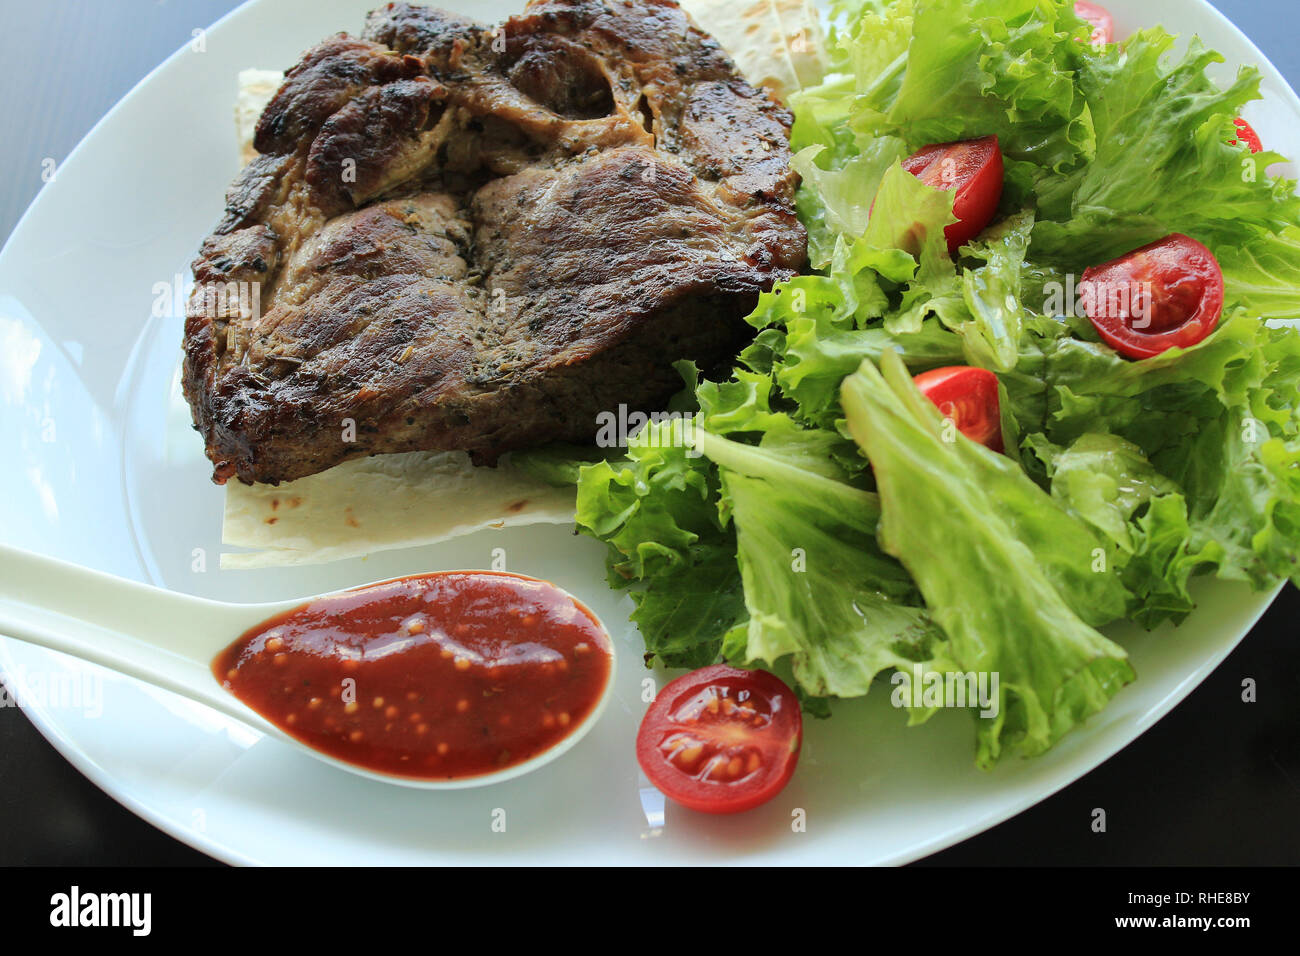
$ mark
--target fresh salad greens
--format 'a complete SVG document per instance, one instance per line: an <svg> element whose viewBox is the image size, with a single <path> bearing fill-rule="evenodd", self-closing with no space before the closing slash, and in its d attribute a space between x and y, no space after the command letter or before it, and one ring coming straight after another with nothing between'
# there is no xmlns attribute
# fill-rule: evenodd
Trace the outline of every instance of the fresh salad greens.
<svg viewBox="0 0 1300 956"><path fill-rule="evenodd" d="M1099 50L1068 0L851 0L838 6L825 57L833 71L793 99L799 212L809 231L812 272L778 285L748 317L757 334L728 381L700 381L687 369L696 414L649 425L629 443L626 460L585 464L578 479L578 526L610 546L609 583L630 589L648 657L677 668L723 660L788 672L809 711L827 713L832 699L861 696L888 669L1000 673L1001 705L997 719L977 719L977 763L988 768L1003 754L1038 755L1101 708L1134 674L1124 650L1097 629L1122 618L1149 627L1179 621L1193 609L1192 577L1209 573L1264 589L1300 576L1300 334L1265 321L1300 316L1300 203L1293 183L1267 174L1283 157L1234 144L1234 117L1258 94L1259 74L1245 68L1223 89L1206 76L1218 55L1152 27ZM1193 236L1214 251L1224 273L1225 309L1217 329L1201 343L1137 362L1119 356L1057 295L1081 270L1176 231ZM993 224L952 259L943 240L954 198L901 169L900 160L926 144L990 136L998 135L1006 166L1001 206ZM946 434L942 415L911 382L915 372L965 363L998 373L1006 455Z"/></svg>

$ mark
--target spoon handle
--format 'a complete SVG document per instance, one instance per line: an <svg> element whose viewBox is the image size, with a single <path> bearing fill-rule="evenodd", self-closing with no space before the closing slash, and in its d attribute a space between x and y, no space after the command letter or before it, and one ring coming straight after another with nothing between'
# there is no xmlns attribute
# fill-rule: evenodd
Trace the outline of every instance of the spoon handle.
<svg viewBox="0 0 1300 956"><path fill-rule="evenodd" d="M0 634L62 652L176 692L247 721L250 712L219 686L209 670L212 657L258 619L256 611L183 595L0 544Z"/></svg>

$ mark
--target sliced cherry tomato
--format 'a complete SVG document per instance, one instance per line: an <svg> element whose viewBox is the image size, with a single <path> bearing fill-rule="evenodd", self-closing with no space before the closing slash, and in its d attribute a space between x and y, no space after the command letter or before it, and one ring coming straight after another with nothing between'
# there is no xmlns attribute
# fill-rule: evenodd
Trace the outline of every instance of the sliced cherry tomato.
<svg viewBox="0 0 1300 956"><path fill-rule="evenodd" d="M1004 449L1002 433L997 377L990 371L978 367L956 366L930 370L914 377L917 388L936 405L945 417L951 419L961 433L971 440L1001 453Z"/></svg>
<svg viewBox="0 0 1300 956"><path fill-rule="evenodd" d="M1221 268L1209 248L1185 235L1173 234L1110 262L1085 270L1079 286L1085 310L1101 338L1124 357L1139 359L1151 357L1174 347L1187 348L1205 339L1215 328L1222 311L1224 284Z"/></svg>
<svg viewBox="0 0 1300 956"><path fill-rule="evenodd" d="M1074 7L1076 15L1093 25L1094 29L1091 36L1091 42L1093 46L1098 46L1114 41L1114 29L1112 16L1107 10L1099 5L1083 0L1076 0Z"/></svg>
<svg viewBox="0 0 1300 956"><path fill-rule="evenodd" d="M1245 119L1238 117L1234 121L1238 131L1237 137L1230 144L1245 143L1252 154L1263 151L1262 141L1257 133Z"/></svg>
<svg viewBox="0 0 1300 956"><path fill-rule="evenodd" d="M902 167L928 185L941 190L955 190L954 214L959 221L944 229L950 254L955 257L959 248L980 233L991 221L997 209L1003 186L1003 158L996 135L973 140L926 146L903 162Z"/></svg>
<svg viewBox="0 0 1300 956"><path fill-rule="evenodd" d="M726 665L713 665L675 679L661 690L641 722L636 744L637 760L651 782L669 798L689 808L710 813L729 813L748 810L771 799L785 786L796 768L802 739L802 721L798 700L787 685L769 672L740 670Z"/></svg>

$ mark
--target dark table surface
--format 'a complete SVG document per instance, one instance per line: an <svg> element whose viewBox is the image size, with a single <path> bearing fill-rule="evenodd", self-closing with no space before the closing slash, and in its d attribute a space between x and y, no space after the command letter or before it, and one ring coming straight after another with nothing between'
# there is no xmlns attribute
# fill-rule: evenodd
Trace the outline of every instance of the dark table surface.
<svg viewBox="0 0 1300 956"><path fill-rule="evenodd" d="M1300 652L1296 639L1300 594L1289 586L1254 630L1216 672L1156 727L1087 776L1012 820L924 861L928 864L1110 864L1237 865L1300 864ZM101 116L157 63L236 5L228 0L118 0L112 3L54 0L39 4L0 0L0 130L0 166L8 176L0 200L0 236L7 236L40 187L43 159L62 160ZM0 708L0 864L204 864L212 861L137 818L80 775L35 730L18 708ZM1253 40L1292 83L1300 88L1300 53L1293 0L1216 0L1216 5ZM1105 808L1108 826L1103 835L1091 831L1093 808ZM1249 677L1257 682L1258 702L1241 702L1242 681Z"/></svg>

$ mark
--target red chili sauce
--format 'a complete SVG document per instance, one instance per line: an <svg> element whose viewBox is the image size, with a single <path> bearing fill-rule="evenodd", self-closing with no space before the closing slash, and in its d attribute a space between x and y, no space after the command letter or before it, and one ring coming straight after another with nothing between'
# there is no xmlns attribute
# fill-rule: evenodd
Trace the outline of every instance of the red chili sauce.
<svg viewBox="0 0 1300 956"><path fill-rule="evenodd" d="M279 615L250 630L213 660L213 673L227 690L294 738L333 757L374 771L424 779L464 778L496 772L539 755L573 732L599 703L611 674L612 652L610 639L587 608L546 582L501 572L449 572L407 577L319 599Z"/></svg>

